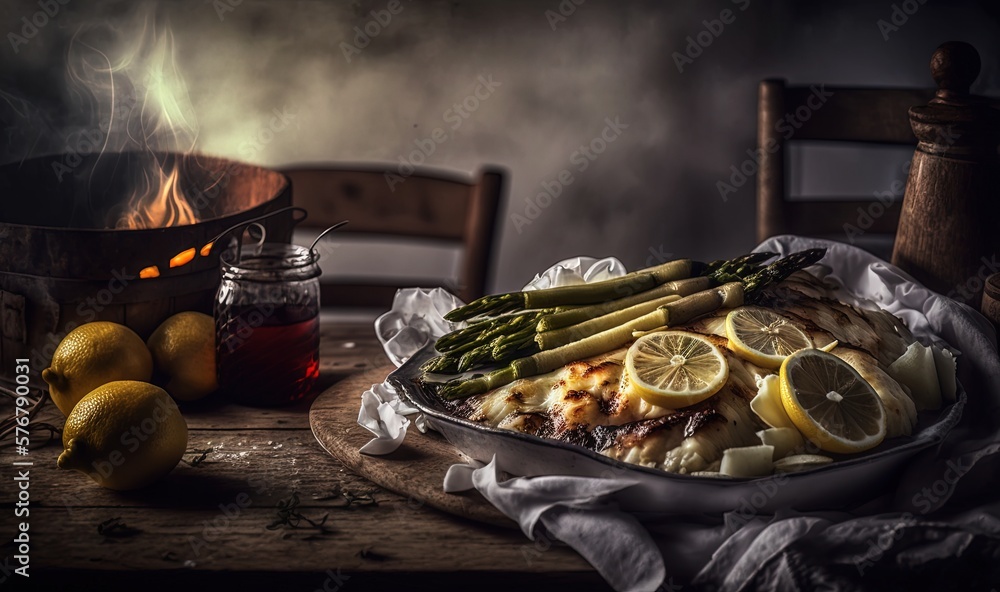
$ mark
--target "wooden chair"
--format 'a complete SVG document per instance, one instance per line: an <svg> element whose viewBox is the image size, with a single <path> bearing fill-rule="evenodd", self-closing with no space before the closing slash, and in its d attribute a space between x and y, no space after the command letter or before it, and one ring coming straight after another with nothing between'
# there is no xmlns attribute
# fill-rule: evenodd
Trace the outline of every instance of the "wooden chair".
<svg viewBox="0 0 1000 592"><path fill-rule="evenodd" d="M341 220L350 220L349 224L336 232L348 235L394 237L462 246L462 255L457 279L439 278L420 280L391 277L364 278L324 277L321 281L321 301L323 306L389 308L397 288L419 285L425 287L446 287L467 302L483 295L490 271L497 211L505 186L506 172L496 167L486 167L473 179L436 171L418 169L408 176L400 176L393 166L300 166L282 170L291 180L293 204L308 210L309 216L298 228L321 230Z"/></svg>
<svg viewBox="0 0 1000 592"><path fill-rule="evenodd" d="M779 234L790 233L847 241L844 224L855 224L859 217L858 208L868 208L876 199L837 199L833 196L816 199L789 201L786 189L786 147L788 141L825 141L870 144L894 144L915 146L918 142L911 128L908 111L911 106L926 104L934 95L934 89L883 89L810 86L787 86L783 80L764 80L759 87L758 126L758 152L760 159L757 181L757 241ZM875 217L864 233L893 236L901 213L898 205L885 208L881 216ZM794 122L786 120L790 115Z"/></svg>

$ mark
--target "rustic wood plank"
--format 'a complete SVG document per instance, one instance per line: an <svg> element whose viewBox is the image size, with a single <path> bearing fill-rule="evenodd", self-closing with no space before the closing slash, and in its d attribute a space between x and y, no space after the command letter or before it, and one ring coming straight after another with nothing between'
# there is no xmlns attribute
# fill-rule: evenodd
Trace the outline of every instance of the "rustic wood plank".
<svg viewBox="0 0 1000 592"><path fill-rule="evenodd" d="M308 430L297 430L249 430L239 431L191 430L185 459L164 479L142 490L130 492L117 492L99 487L88 477L78 472L57 469L55 462L62 449L58 442L32 450L32 503L47 507L87 507L215 508L234 499L239 492L252 490L259 505L273 506L297 492L304 507L336 507L347 503L342 493L355 494L374 493L376 501L394 496L345 469L344 465L326 453ZM17 498L17 490L5 488L0 491L0 504L12 505ZM0 463L0 478L10 480L14 467ZM200 451L209 451L202 462L191 464L202 455Z"/></svg>
<svg viewBox="0 0 1000 592"><path fill-rule="evenodd" d="M515 523L501 513L477 493L458 495L445 493L442 489L444 475L452 464L465 461L461 454L439 434L432 432L422 434L414 428L409 429L402 446L392 454L384 456L371 456L360 453L358 449L371 439L371 434L356 424L359 402L358 394L370 385L383 379L393 368L389 366L367 371L335 385L320 395L313 404L309 414L312 430L320 444L350 470L389 490L418 499L435 508L460 516L500 526L515 527Z"/></svg>
<svg viewBox="0 0 1000 592"><path fill-rule="evenodd" d="M513 590L569 590L602 591L611 589L595 571L553 572L527 572L498 568L494 571L451 570L446 572L410 571L370 571L354 570L337 574L335 567L293 572L264 571L271 563L266 563L257 571L199 570L188 569L112 570L106 566L83 569L46 568L32 573L33 590L72 590L76 592L132 592L136 590L173 592L178 589L209 590L261 590L265 591L290 590L312 591L356 589L366 592L436 592L473 589L477 592L509 592ZM375 555L373 561L382 561L381 556Z"/></svg>
<svg viewBox="0 0 1000 592"><path fill-rule="evenodd" d="M393 493L356 474L323 450L309 430L304 408L260 409L223 404L208 409L184 410L191 427L186 461L193 461L203 449L214 448L197 467L183 462L163 481L141 491L123 493L102 489L80 473L57 470L55 460L62 448L57 441L31 451L32 583L42 589L175 589L179 586L264 589L320 589L338 569L359 589L468 589L473 582L479 592L525 587L608 589L597 573L572 550L543 541L532 542L515 529L482 524L437 511L435 499ZM355 416L361 387L381 380L390 369L368 322L335 324L322 328L324 375L341 395L317 399L321 412L339 408ZM301 514L316 520L327 514L328 534L314 529L267 529L277 515L276 505L294 492L299 495ZM98 534L97 524L117 516L135 532L122 537ZM346 503L344 494L370 494L377 504ZM61 426L62 416L52 405L39 417ZM0 505L10 508L14 500L11 489L0 490ZM9 481L11 465L0 465L0 480ZM360 427L353 426L351 437L367 439ZM438 464L457 459L457 453L449 447L452 459L437 458ZM7 512L0 523L11 524L13 513ZM411 436L407 446L424 442ZM399 454L385 462L400 463ZM440 471L434 493L440 493Z"/></svg>
<svg viewBox="0 0 1000 592"><path fill-rule="evenodd" d="M386 173L395 174L391 167L380 170L346 170L327 167L287 169L283 171L291 180L295 206L306 208L311 216L302 224L321 229L345 219L352 221L339 232L343 234L370 233L457 240L462 240L469 201L473 188L472 180L434 178L415 173L391 188L386 181Z"/></svg>
<svg viewBox="0 0 1000 592"><path fill-rule="evenodd" d="M911 128L908 113L910 107L926 104L934 95L934 89L880 88L850 88L814 85L786 87L786 113L795 115L797 127L791 140L826 140L916 145L917 140ZM793 128L786 122L786 130Z"/></svg>
<svg viewBox="0 0 1000 592"><path fill-rule="evenodd" d="M248 497L243 508L229 510L228 517L221 509L160 511L138 508L87 508L69 512L57 509L40 509L32 513L32 572L64 583L67 575L80 573L112 582L131 571L154 570L172 583L188 582L204 584L200 576L225 573L225 589L233 589L233 581L254 582L252 589L261 589L259 575L270 574L283 584L271 589L289 589L286 580L296 574L313 588L322 588L326 570L351 577L359 590L374 589L375 583L406 583L405 589L418 582L452 577L481 589L501 589L495 580L530 582L508 572L534 575L534 581L557 575L559 580L586 584L585 589L606 589L595 572L572 549L529 541L520 533L449 517L424 508L412 508L404 499L379 505L385 512L376 523L372 513L358 508L329 514L326 533L310 528L268 530L275 511L256 507L256 498ZM98 533L97 524L115 517L135 531L125 536L106 536ZM308 517L322 515L317 512L304 512Z"/></svg>

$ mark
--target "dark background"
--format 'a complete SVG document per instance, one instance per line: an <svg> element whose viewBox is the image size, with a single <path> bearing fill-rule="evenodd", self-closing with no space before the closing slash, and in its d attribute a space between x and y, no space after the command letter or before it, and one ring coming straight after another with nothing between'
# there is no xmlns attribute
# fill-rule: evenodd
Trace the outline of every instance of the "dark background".
<svg viewBox="0 0 1000 592"><path fill-rule="evenodd" d="M794 83L882 86L931 86L927 62L935 47L948 39L972 42L983 57L983 71L973 91L995 95L1000 88L1000 23L995 1L826 2L730 0L670 2L563 1L564 20L556 20L560 1L401 1L400 8L360 52L345 57L344 47L389 1L335 2L204 0L147 4L48 0L59 10L24 43L12 41L47 0L5 0L0 8L0 118L4 127L0 162L60 152L99 117L108 93L86 52L99 50L125 74L139 79L154 64L172 95L160 102L167 116L151 142L162 147L200 151L271 166L338 161L397 161L436 128L452 126L448 111L475 91L481 75L500 83L426 160L427 165L470 172L486 162L509 168L514 182L498 223L498 253L493 289L515 289L556 260L574 255L619 256L630 268L668 256L722 258L753 247L754 180L723 199L717 187L755 144L757 82L764 77L783 77ZM792 153L807 175L792 175L791 188L807 195L885 191L902 173L908 150L852 152L821 146ZM602 133L608 116L629 126L582 172L572 153ZM727 8L735 17L680 73L674 57ZM575 180L527 225L513 217L529 213L526 204L565 168ZM372 259L400 257L391 244L383 249L337 250L331 257L337 270L373 267ZM294 115L281 128L266 132L276 111ZM408 267L432 252L406 251ZM892 24L895 13L898 30L880 28L879 20Z"/></svg>

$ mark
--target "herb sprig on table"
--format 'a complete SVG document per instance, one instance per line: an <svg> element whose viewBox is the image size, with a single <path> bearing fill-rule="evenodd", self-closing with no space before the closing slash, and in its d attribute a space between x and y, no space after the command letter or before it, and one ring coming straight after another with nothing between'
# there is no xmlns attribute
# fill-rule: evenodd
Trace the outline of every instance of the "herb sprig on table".
<svg viewBox="0 0 1000 592"><path fill-rule="evenodd" d="M315 520L308 517L301 513L298 509L300 502L298 494L293 492L290 497L279 501L276 510L276 517L265 527L270 530L275 530L284 527L296 529L301 528L315 528L322 534L326 534L334 532L325 525L329 516L329 513L324 514L321 518Z"/></svg>

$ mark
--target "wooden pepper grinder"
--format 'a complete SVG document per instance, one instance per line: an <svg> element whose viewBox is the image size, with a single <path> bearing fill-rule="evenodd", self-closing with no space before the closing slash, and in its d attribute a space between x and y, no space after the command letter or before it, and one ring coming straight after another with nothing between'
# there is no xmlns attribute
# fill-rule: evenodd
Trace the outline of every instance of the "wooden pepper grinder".
<svg viewBox="0 0 1000 592"><path fill-rule="evenodd" d="M908 111L912 128L919 142L911 163L891 262L904 269L929 288L962 301L978 310L986 277L999 270L993 268L994 257L1000 260L998 186L997 181L998 111L990 107L986 99L969 94L969 87L979 75L981 64L979 54L971 45L961 42L947 42L936 49L930 62L932 75L938 87L935 97L925 106L914 106Z"/></svg>

